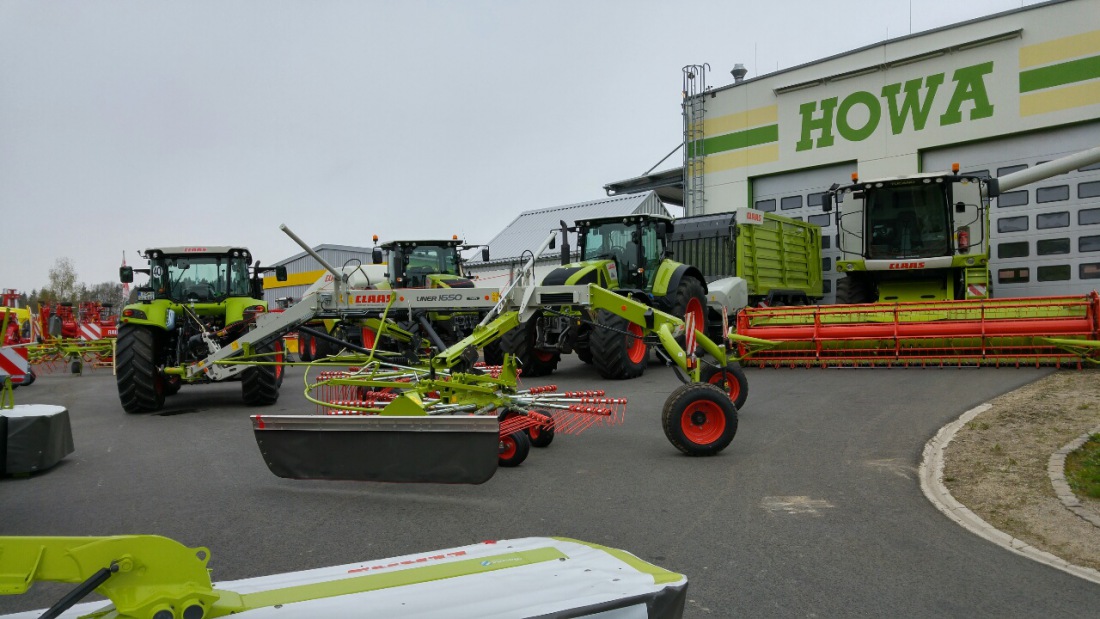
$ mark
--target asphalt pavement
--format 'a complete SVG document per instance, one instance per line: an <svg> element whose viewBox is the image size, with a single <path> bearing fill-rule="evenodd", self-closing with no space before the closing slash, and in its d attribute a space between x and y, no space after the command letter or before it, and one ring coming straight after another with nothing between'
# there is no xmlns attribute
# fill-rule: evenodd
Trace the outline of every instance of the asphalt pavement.
<svg viewBox="0 0 1100 619"><path fill-rule="evenodd" d="M302 396L302 369L290 369L277 405L258 409L242 406L238 383L184 388L160 414L127 415L121 409L109 369L76 375L41 375L35 385L15 391L18 403L61 404L70 410L76 450L54 469L30 477L0 480L0 535L99 535L155 533L210 550L215 582L368 560L495 539L535 536L564 536L624 549L660 566L686 574L690 581L685 617L966 616L970 617L1093 616L1100 605L1100 586L1013 554L960 528L933 507L920 491L917 469L924 444L943 426L970 408L1046 375L1046 369L747 369L750 391L733 444L717 457L690 459L667 442L659 424L664 398L679 384L669 368L653 367L640 379L612 383L571 357L551 378L524 381L526 385L556 383L563 389L599 388L630 399L625 424L557 438L547 449L536 449L521 467L502 470L480 486L291 481L273 477L260 458L247 416L253 413L304 413L313 410ZM36 586L28 595L0 598L0 613L47 607L69 586Z"/></svg>

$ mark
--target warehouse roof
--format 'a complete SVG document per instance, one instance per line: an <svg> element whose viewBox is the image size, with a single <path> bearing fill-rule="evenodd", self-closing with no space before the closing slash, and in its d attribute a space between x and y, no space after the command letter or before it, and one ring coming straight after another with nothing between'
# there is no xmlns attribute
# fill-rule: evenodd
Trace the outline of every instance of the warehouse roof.
<svg viewBox="0 0 1100 619"><path fill-rule="evenodd" d="M536 251L552 230L560 229L560 221L565 221L569 226L579 219L642 213L670 215L655 191L617 196L593 201L523 212L489 242L490 263L504 262L519 258L524 251Z"/></svg>
<svg viewBox="0 0 1100 619"><path fill-rule="evenodd" d="M339 251L356 253L371 254L373 248L369 248L332 244L323 244L312 247L312 249L323 257L326 251ZM285 266L309 254L303 251L276 263L271 266Z"/></svg>

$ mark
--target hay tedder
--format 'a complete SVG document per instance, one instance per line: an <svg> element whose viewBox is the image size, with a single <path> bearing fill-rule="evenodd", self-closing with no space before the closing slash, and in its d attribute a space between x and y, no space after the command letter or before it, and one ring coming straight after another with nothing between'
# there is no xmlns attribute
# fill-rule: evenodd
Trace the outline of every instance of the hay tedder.
<svg viewBox="0 0 1100 619"><path fill-rule="evenodd" d="M691 456L714 455L730 444L737 429L737 408L745 402L748 390L744 374L721 345L679 318L594 285L531 286L529 269L507 289L366 289L349 287L344 273L330 265L286 227L281 228L333 275L332 287L321 288L280 313L261 313L242 335L213 349L207 357L165 371L181 374L185 380L225 381L251 367L279 364L263 355L277 339L317 319L356 322L371 320L378 328L373 348L361 347L316 330L313 337L330 338L344 353L312 362L306 374L306 397L317 405L316 415L253 415L254 434L270 470L287 478L450 483L480 483L489 479L498 467L522 463L531 446L547 445L553 436L621 423L627 402L597 390L559 392L553 385L522 389L517 380L523 369L510 353L499 366L477 367L470 363L469 349L482 349L542 308L582 308L589 316L601 311L618 316L660 340L683 383L666 401L662 417L665 434L677 449ZM399 314L425 310L482 312L484 318L469 335L450 346L433 346L431 356L410 360L409 351L387 350L378 344L388 340L385 330ZM553 233L534 256L553 246ZM622 331L623 339L636 337L634 333Z"/></svg>
<svg viewBox="0 0 1100 619"><path fill-rule="evenodd" d="M854 175L851 185L835 185L823 196L823 210L837 209L840 257L836 269L844 275L837 285L837 306L747 308L737 315L738 355L748 364L814 366L856 365L869 366L1028 365L1087 366L1100 364L1100 301L1096 292L1078 296L1019 298L993 298L990 271L990 199L1007 191L1100 161L1100 147L998 178L959 173L957 163L951 172L861 181Z"/></svg>

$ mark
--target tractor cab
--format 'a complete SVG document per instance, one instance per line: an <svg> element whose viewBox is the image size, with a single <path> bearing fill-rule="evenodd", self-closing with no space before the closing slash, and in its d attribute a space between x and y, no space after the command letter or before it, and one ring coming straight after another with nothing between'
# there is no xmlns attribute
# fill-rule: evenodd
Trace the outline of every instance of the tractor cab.
<svg viewBox="0 0 1100 619"><path fill-rule="evenodd" d="M463 268L464 260L461 252L477 246L466 244L456 238L449 240L408 240L387 242L375 248L372 257L374 264L387 263L387 280L391 288L473 288L473 283ZM483 260L488 260L488 247L483 247L482 256Z"/></svg>
<svg viewBox="0 0 1100 619"><path fill-rule="evenodd" d="M631 288L651 292L655 276L662 261L666 256L665 245L667 236L673 227L670 219L652 215L632 215L623 217L598 218L576 221L576 227L581 263L611 261L607 264L608 288Z"/></svg>
<svg viewBox="0 0 1100 619"><path fill-rule="evenodd" d="M957 168L951 173L931 173L861 182L853 175L854 184L833 187L823 195L823 210L828 211L837 206L839 260L836 269L842 273L857 273L861 292L850 302L958 299L969 283L980 283L978 290L987 290L985 275L989 256L988 217L986 183L984 177L957 173Z"/></svg>
<svg viewBox="0 0 1100 619"><path fill-rule="evenodd" d="M149 269L120 268L120 280L126 283L132 282L134 271L149 274L149 281L137 290L137 301L150 301L162 299L181 304L219 303L228 298L246 297L259 299L263 297L261 274L273 268L250 267L251 255L247 249L242 248L209 246L205 247L170 247L145 250L141 255L149 261ZM285 267L276 267L277 277L281 282L286 280Z"/></svg>

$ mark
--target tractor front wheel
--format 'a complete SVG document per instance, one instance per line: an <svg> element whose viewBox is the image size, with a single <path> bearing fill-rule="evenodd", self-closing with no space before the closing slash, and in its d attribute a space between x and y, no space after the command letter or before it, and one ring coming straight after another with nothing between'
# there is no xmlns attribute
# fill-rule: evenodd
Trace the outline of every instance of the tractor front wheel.
<svg viewBox="0 0 1100 619"><path fill-rule="evenodd" d="M263 357L263 361L278 361L280 365L257 365L249 368L242 372L242 396L246 405L251 406L273 405L278 399L283 376L282 353L281 341L260 347L256 349L257 354L272 353L277 354Z"/></svg>
<svg viewBox="0 0 1100 619"><path fill-rule="evenodd" d="M163 407L165 395L165 380L156 364L156 334L148 327L129 325L124 325L119 328L116 344L116 381L121 403L126 412L132 414L156 411Z"/></svg>
<svg viewBox="0 0 1100 619"><path fill-rule="evenodd" d="M490 366L498 366L503 364L504 351L502 347L499 339L484 346L482 351L484 363Z"/></svg>
<svg viewBox="0 0 1100 619"><path fill-rule="evenodd" d="M643 375L648 363L648 349L645 341L643 328L628 321L606 310L599 310L596 319L597 325L592 331L590 337L590 350L593 364L602 377L612 379L631 379Z"/></svg>
<svg viewBox="0 0 1100 619"><path fill-rule="evenodd" d="M695 329L703 333L707 333L706 324L706 294L702 283L694 278L685 276L681 281L676 291L671 313L677 318L685 319L688 314L693 314L695 321Z"/></svg>
<svg viewBox="0 0 1100 619"><path fill-rule="evenodd" d="M702 382L712 384L724 388L737 410L742 410L748 395L748 382L744 372L739 363L732 361L723 368L708 366L702 369L700 378Z"/></svg>
<svg viewBox="0 0 1100 619"><path fill-rule="evenodd" d="M688 383L674 390L666 401L662 415L662 425L666 436L673 446L688 456L715 456L730 444L737 431L737 410L726 392L714 385L707 383Z"/></svg>
<svg viewBox="0 0 1100 619"><path fill-rule="evenodd" d="M500 341L503 351L511 353L519 360L524 377L537 377L551 374L557 367L561 357L560 353L536 350L535 345L537 334L537 317L534 317L526 323L520 325L504 334Z"/></svg>
<svg viewBox="0 0 1100 619"><path fill-rule="evenodd" d="M526 459L529 454L531 443L526 434L521 431L517 431L500 438L499 443L498 460L499 466L506 467L514 467L518 466Z"/></svg>

